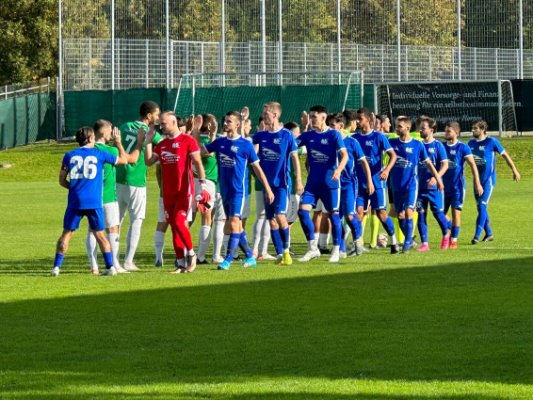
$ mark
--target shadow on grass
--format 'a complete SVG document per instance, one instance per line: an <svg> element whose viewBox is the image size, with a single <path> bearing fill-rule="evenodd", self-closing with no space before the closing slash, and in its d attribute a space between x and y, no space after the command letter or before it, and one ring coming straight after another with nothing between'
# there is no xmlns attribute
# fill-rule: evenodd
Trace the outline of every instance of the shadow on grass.
<svg viewBox="0 0 533 400"><path fill-rule="evenodd" d="M68 399L81 397L79 392L70 393L69 387L109 386L110 391L91 391L90 398L122 397L112 387L146 385L150 399L180 398L335 399L354 398L341 394L287 393L283 390L243 394L201 392L210 385L232 382L242 384L258 379L352 379L390 381L486 382L533 385L533 318L533 297L531 291L533 280L533 257L505 261L360 272L282 279L181 287L42 300L31 300L0 304L0 381L4 392L23 399L50 397ZM382 394L357 396L372 400L417 398L492 399L487 395L453 395L434 395L406 396ZM196 385L198 392L152 393L151 385ZM179 278L193 282L195 274ZM123 397L144 397L128 392Z"/></svg>

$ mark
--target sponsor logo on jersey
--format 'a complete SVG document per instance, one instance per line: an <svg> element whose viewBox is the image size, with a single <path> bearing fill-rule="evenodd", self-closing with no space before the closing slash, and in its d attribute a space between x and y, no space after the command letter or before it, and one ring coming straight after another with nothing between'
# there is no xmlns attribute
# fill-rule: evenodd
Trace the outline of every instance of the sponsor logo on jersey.
<svg viewBox="0 0 533 400"><path fill-rule="evenodd" d="M219 154L219 158L220 166L223 167L234 167L235 165L235 160L231 157L225 154Z"/></svg>
<svg viewBox="0 0 533 400"><path fill-rule="evenodd" d="M412 148L407 148L405 149L406 153L411 154L413 154L413 150L415 149Z"/></svg>
<svg viewBox="0 0 533 400"><path fill-rule="evenodd" d="M177 163L180 159L180 156L171 152L163 150L161 153L161 157L163 162L166 164L173 164Z"/></svg>
<svg viewBox="0 0 533 400"><path fill-rule="evenodd" d="M321 144L326 145L328 145L328 139L321 139Z"/></svg>
<svg viewBox="0 0 533 400"><path fill-rule="evenodd" d="M274 144L279 145L281 143L281 139L277 138L276 137L273 141Z"/></svg>
<svg viewBox="0 0 533 400"><path fill-rule="evenodd" d="M402 157L398 156L396 163L395 162L394 167L405 169L410 168L412 167L412 163L406 159Z"/></svg>
<svg viewBox="0 0 533 400"><path fill-rule="evenodd" d="M264 148L262 150L262 157L267 161L279 161L280 157L280 154L272 149Z"/></svg>
<svg viewBox="0 0 533 400"><path fill-rule="evenodd" d="M319 151L312 149L311 152L311 156L314 162L321 163L325 163L329 161L329 157L325 154Z"/></svg>
<svg viewBox="0 0 533 400"><path fill-rule="evenodd" d="M456 150L450 150L450 154L454 156L456 155Z"/></svg>
<svg viewBox="0 0 533 400"><path fill-rule="evenodd" d="M365 142L365 146L369 147L373 147L373 142L372 140L368 140L366 141Z"/></svg>
<svg viewBox="0 0 533 400"><path fill-rule="evenodd" d="M428 151L428 153L433 154L435 153L435 149L433 148L429 148Z"/></svg>
<svg viewBox="0 0 533 400"><path fill-rule="evenodd" d="M235 153L239 152L238 151L238 147L236 146L231 146L230 150Z"/></svg>
<svg viewBox="0 0 533 400"><path fill-rule="evenodd" d="M180 143L176 143L178 142L172 144L172 148L176 149L180 148Z"/></svg>

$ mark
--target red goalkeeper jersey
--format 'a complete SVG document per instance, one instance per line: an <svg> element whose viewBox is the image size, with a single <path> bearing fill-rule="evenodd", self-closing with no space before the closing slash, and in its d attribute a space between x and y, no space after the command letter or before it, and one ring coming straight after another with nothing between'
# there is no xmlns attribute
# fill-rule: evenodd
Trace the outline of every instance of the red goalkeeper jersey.
<svg viewBox="0 0 533 400"><path fill-rule="evenodd" d="M187 134L181 133L175 138L165 138L155 147L154 152L159 158L162 170L162 195L165 203L171 202L176 198L180 196L192 196L194 193L194 181L192 163L190 155L199 151L199 147L195 139L191 136Z"/></svg>

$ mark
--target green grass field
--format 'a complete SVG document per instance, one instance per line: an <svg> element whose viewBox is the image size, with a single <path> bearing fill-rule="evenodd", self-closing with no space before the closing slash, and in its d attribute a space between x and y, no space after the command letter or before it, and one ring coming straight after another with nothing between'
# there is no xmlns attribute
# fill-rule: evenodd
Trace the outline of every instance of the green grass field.
<svg viewBox="0 0 533 400"><path fill-rule="evenodd" d="M67 192L56 183L62 154L73 145L42 144L0 152L0 163L12 163L12 168L0 170L0 399L243 399L358 399L383 400L432 399L533 399L533 215L529 207L533 197L533 140L514 138L503 142L524 176L520 183L513 182L503 160L498 160L499 179L489 208L496 241L470 246L475 216L472 194L468 193L458 251L438 251L438 227L430 217L432 252L393 256L386 251L375 251L356 259L343 259L339 265L328 264L326 259L287 267L261 262L256 269L243 269L235 264L229 272L215 271L213 265L200 267L193 275L171 275L153 267L153 233L157 219L156 187L150 171L148 212L137 260L143 272L109 278L90 276L84 246L86 223L74 238L60 278L50 278L55 242L60 234ZM293 232L296 253L304 252L303 236L298 224ZM172 262L171 242L167 237L166 260Z"/></svg>

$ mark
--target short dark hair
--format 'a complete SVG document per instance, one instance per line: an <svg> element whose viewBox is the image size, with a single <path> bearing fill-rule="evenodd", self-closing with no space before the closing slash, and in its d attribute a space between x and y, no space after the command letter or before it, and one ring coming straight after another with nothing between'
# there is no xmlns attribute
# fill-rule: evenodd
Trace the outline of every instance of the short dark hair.
<svg viewBox="0 0 533 400"><path fill-rule="evenodd" d="M83 146L89 143L90 142L90 138L95 135L93 128L92 128L88 126L84 126L80 128L79 128L75 135L76 139L76 142L80 145L78 146Z"/></svg>
<svg viewBox="0 0 533 400"><path fill-rule="evenodd" d="M139 112L140 116L144 118L145 117L149 114L153 113L157 110L159 109L159 105L153 101L146 101L141 104Z"/></svg>
<svg viewBox="0 0 533 400"><path fill-rule="evenodd" d="M323 113L328 114L327 108L324 106L320 105L316 105L309 108L310 112L312 112Z"/></svg>
<svg viewBox="0 0 533 400"><path fill-rule="evenodd" d="M179 128L187 126L186 125L186 119L185 119L180 116L177 116L176 114L177 125Z"/></svg>
<svg viewBox="0 0 533 400"><path fill-rule="evenodd" d="M327 119L326 121L328 125L332 123L332 122L336 123L340 123L345 124L345 118L343 114L341 113L332 113L330 114L329 114Z"/></svg>
<svg viewBox="0 0 533 400"><path fill-rule="evenodd" d="M357 110L357 114L361 114L364 115L367 119L372 120L373 120L374 115L371 110L365 107L364 107Z"/></svg>
<svg viewBox="0 0 533 400"><path fill-rule="evenodd" d="M450 121L446 123L445 128L450 128L456 131L459 136L461 130L459 122L455 121Z"/></svg>
<svg viewBox="0 0 533 400"><path fill-rule="evenodd" d="M288 129L292 131L294 129L299 127L299 125L295 122L291 121L284 124L284 128Z"/></svg>
<svg viewBox="0 0 533 400"><path fill-rule="evenodd" d="M385 122L386 119L389 119L388 115L384 114L378 114L377 116L376 114L376 119L380 121L381 123Z"/></svg>
<svg viewBox="0 0 533 400"><path fill-rule="evenodd" d="M241 119L241 115L239 111L230 111L226 113L225 116L232 116L236 118L240 121Z"/></svg>
<svg viewBox="0 0 533 400"><path fill-rule="evenodd" d="M211 124L216 123L216 117L212 114L202 114L202 125L200 128L200 132L204 133L209 132L209 131Z"/></svg>
<svg viewBox="0 0 533 400"><path fill-rule="evenodd" d="M357 114L355 110L349 109L345 109L342 113L343 117L344 116L346 123L347 124L349 124L357 119Z"/></svg>
<svg viewBox="0 0 533 400"><path fill-rule="evenodd" d="M111 126L112 127L113 126L111 122L107 120L103 119L96 120L93 126L93 129L96 135L105 127Z"/></svg>
<svg viewBox="0 0 533 400"><path fill-rule="evenodd" d="M472 128L474 127L478 127L485 132L486 132L488 128L488 124L485 120L481 119L476 121L472 124Z"/></svg>

